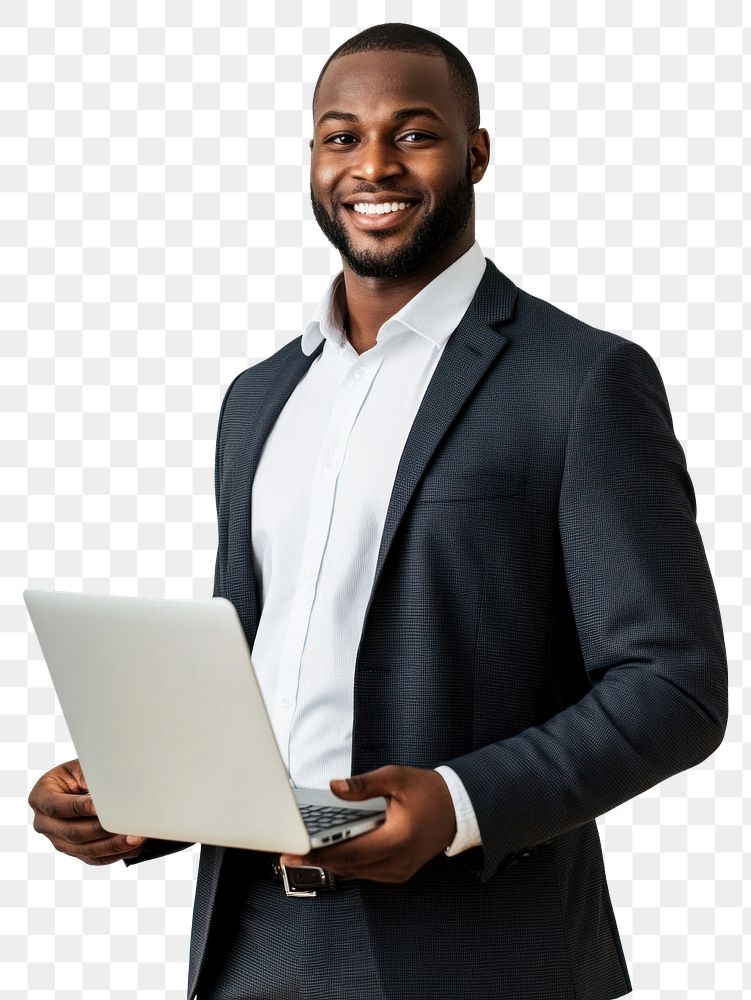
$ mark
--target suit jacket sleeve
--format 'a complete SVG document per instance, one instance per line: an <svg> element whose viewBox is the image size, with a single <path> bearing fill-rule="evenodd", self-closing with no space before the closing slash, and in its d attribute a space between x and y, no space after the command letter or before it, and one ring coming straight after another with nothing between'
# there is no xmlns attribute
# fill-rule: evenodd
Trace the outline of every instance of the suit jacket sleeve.
<svg viewBox="0 0 751 1000"><path fill-rule="evenodd" d="M593 819L673 775L706 759L721 744L727 724L727 661L719 607L696 518L696 500L682 448L675 436L666 392L657 366L646 349L621 337L591 367L582 381L571 417L559 495L558 523L566 583L591 690L540 725L533 725L508 738L447 761L465 785L477 817L483 845L468 867L484 882L508 862Z"/></svg>

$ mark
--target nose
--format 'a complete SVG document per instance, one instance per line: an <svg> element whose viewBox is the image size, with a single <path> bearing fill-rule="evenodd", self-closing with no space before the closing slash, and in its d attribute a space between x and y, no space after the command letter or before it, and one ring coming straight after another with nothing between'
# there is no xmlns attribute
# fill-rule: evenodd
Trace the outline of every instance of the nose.
<svg viewBox="0 0 751 1000"><path fill-rule="evenodd" d="M372 140L363 144L353 159L351 167L351 174L353 178L365 179L372 182L381 181L386 178L402 174L404 169L399 157L399 152L387 141L380 142L376 140Z"/></svg>

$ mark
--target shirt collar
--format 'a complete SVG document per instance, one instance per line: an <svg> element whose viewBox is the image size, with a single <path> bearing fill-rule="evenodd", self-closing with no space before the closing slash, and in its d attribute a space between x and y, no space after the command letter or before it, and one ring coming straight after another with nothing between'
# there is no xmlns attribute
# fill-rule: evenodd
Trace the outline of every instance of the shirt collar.
<svg viewBox="0 0 751 1000"><path fill-rule="evenodd" d="M411 329L439 347L443 346L464 315L485 272L486 260L476 240L465 253L441 272L380 327L377 337L378 344L404 329ZM305 328L300 345L306 355L311 355L324 338L339 348L347 341L343 326L343 271L340 271L329 283Z"/></svg>

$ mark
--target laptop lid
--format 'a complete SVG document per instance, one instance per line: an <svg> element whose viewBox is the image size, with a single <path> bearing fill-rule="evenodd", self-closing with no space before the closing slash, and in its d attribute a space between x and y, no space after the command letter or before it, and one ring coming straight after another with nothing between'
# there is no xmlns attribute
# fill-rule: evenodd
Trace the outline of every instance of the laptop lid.
<svg viewBox="0 0 751 1000"><path fill-rule="evenodd" d="M227 599L183 600L91 595L27 589L23 596L102 826L112 832L268 851L306 853L311 845L251 662L247 641L234 606ZM341 807L347 804L327 790L320 792L324 800ZM386 803L381 799L352 804L360 808Z"/></svg>

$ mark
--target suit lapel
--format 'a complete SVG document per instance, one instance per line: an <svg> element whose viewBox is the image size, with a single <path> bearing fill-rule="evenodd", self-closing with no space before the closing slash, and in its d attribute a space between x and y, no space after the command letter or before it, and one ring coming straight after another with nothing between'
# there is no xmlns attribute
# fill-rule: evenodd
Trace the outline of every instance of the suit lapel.
<svg viewBox="0 0 751 1000"><path fill-rule="evenodd" d="M517 293L516 285L486 258L486 269L473 299L458 326L449 339L419 407L400 459L385 520L372 587L365 615L366 619L388 553L410 499L432 455L459 412L489 368L504 349L510 338L493 328L511 319ZM248 546L230 545L229 584L233 602L246 610L244 623L249 636L254 638L257 629L259 603L256 583L249 554L251 544L250 495L263 446L275 422L294 389L323 349L323 342L310 357L297 347L274 372L274 381L253 415L253 427L236 459L235 475L241 470L247 484L247 490L233 491L238 505L230 510L230 534L247 532Z"/></svg>
<svg viewBox="0 0 751 1000"><path fill-rule="evenodd" d="M406 508L427 465L443 437L483 376L508 343L509 338L493 328L509 319L513 311L517 289L513 282L499 271L491 261L487 260L486 269L474 299L448 341L416 414L399 462L383 529L373 583L365 614L366 619L387 556Z"/></svg>
<svg viewBox="0 0 751 1000"><path fill-rule="evenodd" d="M323 350L323 341L311 355L305 355L300 348L293 352L290 358L285 358L284 363L273 374L274 381L264 399L255 411L253 431L249 434L246 444L247 450L244 455L245 467L248 471L249 481L251 488L256 472L263 446L280 413L297 385Z"/></svg>
<svg viewBox="0 0 751 1000"><path fill-rule="evenodd" d="M253 409L251 427L245 439L232 457L233 466L229 478L242 483L244 487L230 490L230 506L228 522L230 539L247 540L247 544L229 544L228 549L228 579L227 594L238 609L247 634L254 640L259 618L259 606L258 591L252 565L251 492L262 450L268 436L281 411L299 382L322 351L325 341L310 355L305 355L298 345L296 350L290 343L290 350L281 356L280 363L270 373L270 383L261 400Z"/></svg>

